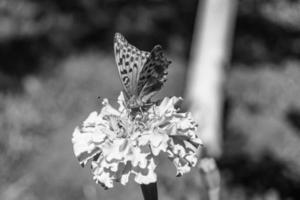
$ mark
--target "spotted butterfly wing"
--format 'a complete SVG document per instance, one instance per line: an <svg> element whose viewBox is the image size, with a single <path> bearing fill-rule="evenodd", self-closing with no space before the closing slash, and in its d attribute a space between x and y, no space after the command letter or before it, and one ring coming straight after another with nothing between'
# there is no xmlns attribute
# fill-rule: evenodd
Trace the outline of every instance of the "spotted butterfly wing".
<svg viewBox="0 0 300 200"><path fill-rule="evenodd" d="M129 98L133 96L137 96L137 85L139 73L141 72L142 68L142 67L146 62L149 55L149 52L143 51L140 50L135 47L127 42L127 41L120 33L116 33L115 36L114 41L114 45L115 57L119 73L120 78L124 88L125 93L127 98Z"/></svg>
<svg viewBox="0 0 300 200"><path fill-rule="evenodd" d="M133 100L135 104L141 106L145 103L149 101L152 96L159 90L160 90L163 84L166 80L167 71L166 71L170 62L164 56L160 45L155 46L151 52L142 51L127 42L127 40L119 33L115 33L114 44L115 57L121 81L122 82L127 99L132 101Z"/></svg>
<svg viewBox="0 0 300 200"><path fill-rule="evenodd" d="M139 98L142 102L146 102L161 89L164 83L166 82L167 78L167 69L169 65L171 62L167 60L163 53L162 48L160 45L156 45L152 50L147 60L140 73L137 89L138 90Z"/></svg>

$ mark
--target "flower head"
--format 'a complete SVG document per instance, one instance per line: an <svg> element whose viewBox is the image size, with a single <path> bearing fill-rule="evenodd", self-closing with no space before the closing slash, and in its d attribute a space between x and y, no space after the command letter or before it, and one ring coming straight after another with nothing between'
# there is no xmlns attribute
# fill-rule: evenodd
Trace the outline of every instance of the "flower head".
<svg viewBox="0 0 300 200"><path fill-rule="evenodd" d="M166 153L177 169L177 177L190 171L191 167L195 166L198 159L196 155L197 149L202 143L196 134L197 125L193 120L190 113L179 113L176 107L182 99L177 97L165 98L157 105L153 104L147 111L142 111L132 117L130 110L125 108L125 100L122 92L118 99L119 106L118 110L112 107L109 103L107 99L103 99L103 107L99 113L93 111L81 126L75 128L72 139L74 152L81 165L84 166L90 161L94 180L106 188L112 188L115 182L121 182L124 186L128 181L131 174L136 182L140 184L148 184L157 181L157 176L154 170L156 170L158 155L162 153Z"/></svg>

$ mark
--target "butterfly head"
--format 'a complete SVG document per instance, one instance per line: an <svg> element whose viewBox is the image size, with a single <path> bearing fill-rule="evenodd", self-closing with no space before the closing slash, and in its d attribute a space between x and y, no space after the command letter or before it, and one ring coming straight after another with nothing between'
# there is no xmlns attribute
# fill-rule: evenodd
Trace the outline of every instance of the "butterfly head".
<svg viewBox="0 0 300 200"><path fill-rule="evenodd" d="M141 113L143 117L144 112L148 112L146 111L155 103L148 101L150 102L144 102L139 98L135 96L132 96L126 100L126 106L125 106L127 110L133 118L136 118Z"/></svg>

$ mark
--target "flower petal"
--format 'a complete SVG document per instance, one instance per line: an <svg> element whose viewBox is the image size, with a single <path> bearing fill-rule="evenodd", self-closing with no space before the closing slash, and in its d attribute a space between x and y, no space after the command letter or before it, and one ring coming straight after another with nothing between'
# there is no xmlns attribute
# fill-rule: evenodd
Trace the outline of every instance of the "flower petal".
<svg viewBox="0 0 300 200"><path fill-rule="evenodd" d="M199 146L203 144L196 132L197 126L190 113L178 113L178 105L183 100L177 97L165 98L157 105L156 104L150 105L148 110L131 115L130 110L126 108L125 96L122 92L118 99L119 106L118 110L112 107L109 103L107 99L103 99L103 107L98 115L97 111L91 113L81 126L75 128L72 139L74 152L79 161L83 166L90 160L94 180L105 188L112 188L115 182L119 182L124 185L128 182L130 175L133 175L136 182L140 184L147 184L156 182L157 178L155 171L158 156L162 153L166 153L177 169L177 177L190 171L191 167L195 166L198 160L197 153Z"/></svg>

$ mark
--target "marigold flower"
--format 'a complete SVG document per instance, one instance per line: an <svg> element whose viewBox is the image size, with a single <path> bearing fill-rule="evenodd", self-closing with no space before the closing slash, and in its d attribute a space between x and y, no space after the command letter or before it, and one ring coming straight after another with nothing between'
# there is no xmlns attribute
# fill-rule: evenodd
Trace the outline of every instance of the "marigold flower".
<svg viewBox="0 0 300 200"><path fill-rule="evenodd" d="M196 153L198 148L202 143L196 134L197 125L192 118L190 113L179 113L176 107L183 99L175 97L169 98L165 98L157 105L153 104L147 111L142 111L133 116L131 115L130 110L126 109L124 96L122 91L118 99L119 106L118 110L112 107L109 103L107 99L103 99L103 107L99 114L95 111L91 113L81 126L75 128L72 139L74 152L81 165L84 166L90 161L94 180L105 188L112 188L115 182L121 182L124 186L128 181L131 174L136 182L140 184L147 184L156 182L157 178L155 171L157 164L158 155L161 153L166 153L177 169L177 177L190 171L190 169L196 165L198 160Z"/></svg>

